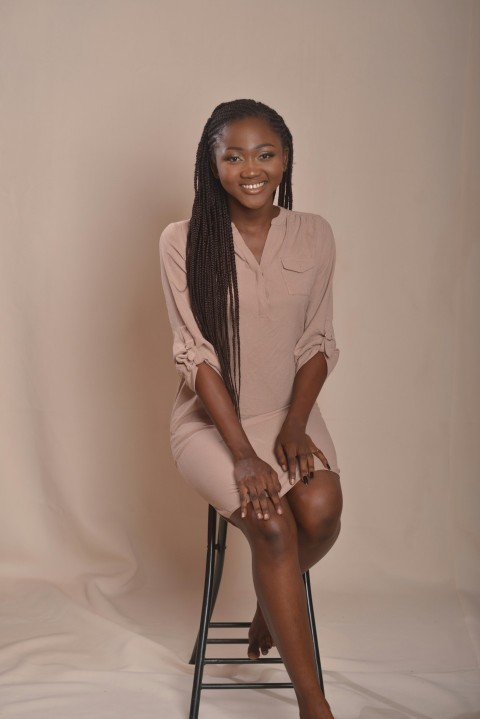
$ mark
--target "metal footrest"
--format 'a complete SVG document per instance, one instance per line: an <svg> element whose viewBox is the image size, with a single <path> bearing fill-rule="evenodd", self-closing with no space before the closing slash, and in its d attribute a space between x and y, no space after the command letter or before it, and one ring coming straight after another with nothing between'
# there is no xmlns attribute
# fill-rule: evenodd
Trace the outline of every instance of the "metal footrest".
<svg viewBox="0 0 480 719"><path fill-rule="evenodd" d="M252 659L246 658L204 658L204 664L269 664L283 664L283 661L279 658L268 658L268 657L256 659Z"/></svg>
<svg viewBox="0 0 480 719"><path fill-rule="evenodd" d="M290 683L269 682L263 683L256 683L202 683L202 689L268 689L266 688L275 689L290 689L294 686Z"/></svg>

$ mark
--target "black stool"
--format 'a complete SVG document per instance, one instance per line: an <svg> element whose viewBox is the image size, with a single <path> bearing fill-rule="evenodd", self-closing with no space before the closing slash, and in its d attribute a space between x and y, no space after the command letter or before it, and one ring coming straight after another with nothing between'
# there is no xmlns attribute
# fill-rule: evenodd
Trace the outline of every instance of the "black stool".
<svg viewBox="0 0 480 719"><path fill-rule="evenodd" d="M199 631L189 664L195 664L189 719L197 719L202 689L224 689L241 688L245 689L264 688L292 688L292 682L253 682L206 683L202 682L204 666L208 664L282 664L281 658L263 658L254 660L247 658L205 658L206 644L248 644L248 638L224 638L208 639L209 628L250 628L250 622L212 622L211 619L217 597L222 575L225 555L228 521L220 515L217 535L217 511L209 504L208 519L208 539L203 602ZM312 636L317 673L323 693L324 687L316 630L309 575L308 571L303 574L309 622Z"/></svg>

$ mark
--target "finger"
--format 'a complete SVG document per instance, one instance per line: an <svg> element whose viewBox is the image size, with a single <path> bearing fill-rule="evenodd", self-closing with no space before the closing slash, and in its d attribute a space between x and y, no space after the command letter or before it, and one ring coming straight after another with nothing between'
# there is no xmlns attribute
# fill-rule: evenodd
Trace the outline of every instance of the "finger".
<svg viewBox="0 0 480 719"><path fill-rule="evenodd" d="M265 520L269 519L270 515L268 500L269 495L267 490L263 489L258 494L260 506L263 518Z"/></svg>
<svg viewBox="0 0 480 719"><path fill-rule="evenodd" d="M303 453L298 454L298 460L300 472L300 475L303 480L305 484L308 484L309 476L308 470L307 455Z"/></svg>
<svg viewBox="0 0 480 719"><path fill-rule="evenodd" d="M273 485L276 492L279 493L281 490L282 486L279 480L277 475L275 475L274 479L274 483Z"/></svg>
<svg viewBox="0 0 480 719"><path fill-rule="evenodd" d="M290 483L293 484L295 483L296 475L296 455L287 455L288 467L288 468Z"/></svg>
<svg viewBox="0 0 480 719"><path fill-rule="evenodd" d="M249 492L252 505L254 511L258 519L263 519L263 512L261 508L259 498L255 488L252 488Z"/></svg>
<svg viewBox="0 0 480 719"><path fill-rule="evenodd" d="M287 471L287 458L284 451L282 446L280 445L279 445L275 447L275 455L277 460L283 471Z"/></svg>
<svg viewBox="0 0 480 719"><path fill-rule="evenodd" d="M241 517L244 518L246 517L247 508L248 500L248 491L245 486L241 485L239 487L240 501Z"/></svg>
<svg viewBox="0 0 480 719"><path fill-rule="evenodd" d="M325 456L321 450L317 449L317 450L313 452L320 460L323 464L328 470L332 470Z"/></svg>
<svg viewBox="0 0 480 719"><path fill-rule="evenodd" d="M311 452L307 454L307 457L308 475L311 480L314 476L314 460L313 455Z"/></svg>
<svg viewBox="0 0 480 719"><path fill-rule="evenodd" d="M269 490L269 495L272 502L274 506L275 511L279 514L283 514L283 510L281 504L280 498L278 492L278 491L273 485Z"/></svg>

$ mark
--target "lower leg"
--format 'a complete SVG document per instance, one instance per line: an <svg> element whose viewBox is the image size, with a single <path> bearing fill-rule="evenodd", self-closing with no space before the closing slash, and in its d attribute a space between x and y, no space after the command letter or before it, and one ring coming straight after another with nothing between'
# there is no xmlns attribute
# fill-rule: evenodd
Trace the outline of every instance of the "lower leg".
<svg viewBox="0 0 480 719"><path fill-rule="evenodd" d="M323 558L333 546L338 538L340 531L340 519L332 534L317 542L313 542L306 536L302 530L299 530L298 543L298 549L299 561L302 573L306 572Z"/></svg>
<svg viewBox="0 0 480 719"><path fill-rule="evenodd" d="M326 555L333 545L338 537L340 530L340 520L333 536L327 538L321 542L317 543L311 543L308 539L305 534L300 531L298 537L298 555L301 573L305 572L315 565L322 558ZM249 639L248 656L253 659L259 658L260 653L265 656L274 645L272 637L261 608L257 600L257 607L249 632Z"/></svg>
<svg viewBox="0 0 480 719"><path fill-rule="evenodd" d="M291 489L285 497L296 520L297 528L298 555L301 572L307 571L326 555L338 538L340 530L340 519L342 504L341 489L338 474L322 471L316 473L314 480L307 488L301 482ZM273 645L272 637L260 606L257 601L257 608L249 632L249 640L248 657L257 659L261 654L266 655Z"/></svg>
<svg viewBox="0 0 480 719"><path fill-rule="evenodd" d="M302 719L332 719L332 715L321 691L316 671L311 634L307 615L305 594L301 568L298 559L295 522L287 503L283 503L284 515L266 520L265 524L276 521L281 528L281 523L290 522L290 536L284 536L278 543L270 537L262 536L262 531L272 529L259 526L254 513L247 519L238 519L238 525L243 530L249 540L252 550L253 578L259 603L296 692Z"/></svg>

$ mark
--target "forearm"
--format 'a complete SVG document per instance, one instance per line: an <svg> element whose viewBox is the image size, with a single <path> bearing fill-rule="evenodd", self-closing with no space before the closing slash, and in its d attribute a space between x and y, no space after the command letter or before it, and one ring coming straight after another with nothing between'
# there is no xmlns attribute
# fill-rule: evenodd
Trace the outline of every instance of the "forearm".
<svg viewBox="0 0 480 719"><path fill-rule="evenodd" d="M272 502L278 515L283 513L279 497L280 485L277 474L270 465L257 456L245 433L236 413L232 402L221 376L210 366L205 361L198 365L195 383L195 389L198 395L230 451L234 461L234 476L238 486L240 500L241 518L245 517L247 513L247 505L251 501L253 510L258 519L268 520L270 516L270 510L267 500Z"/></svg>
<svg viewBox="0 0 480 719"><path fill-rule="evenodd" d="M255 453L236 414L233 404L222 379L218 373L211 367L204 362L198 365L195 385L195 389L205 408L218 430L235 460L253 456Z"/></svg>
<svg viewBox="0 0 480 719"><path fill-rule="evenodd" d="M294 421L301 426L306 427L310 413L327 376L327 366L324 354L322 352L318 352L298 370L293 384L290 407L285 422Z"/></svg>

